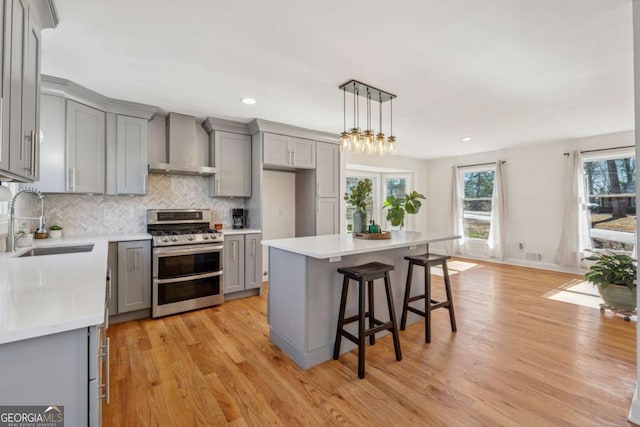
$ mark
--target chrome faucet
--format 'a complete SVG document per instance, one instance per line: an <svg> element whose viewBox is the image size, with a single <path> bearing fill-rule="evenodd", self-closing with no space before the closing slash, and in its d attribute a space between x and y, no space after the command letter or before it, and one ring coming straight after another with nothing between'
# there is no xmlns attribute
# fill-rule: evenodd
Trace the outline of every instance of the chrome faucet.
<svg viewBox="0 0 640 427"><path fill-rule="evenodd" d="M24 188L16 193L9 205L9 218L8 231L9 237L8 241L9 243L9 249L11 252L15 251L15 245L17 240L23 236L15 233L14 221L17 219L39 219L39 226L37 232L42 233L46 232L45 209L45 195L35 188ZM41 200L41 217L15 217L15 201L22 193L30 193L35 195Z"/></svg>

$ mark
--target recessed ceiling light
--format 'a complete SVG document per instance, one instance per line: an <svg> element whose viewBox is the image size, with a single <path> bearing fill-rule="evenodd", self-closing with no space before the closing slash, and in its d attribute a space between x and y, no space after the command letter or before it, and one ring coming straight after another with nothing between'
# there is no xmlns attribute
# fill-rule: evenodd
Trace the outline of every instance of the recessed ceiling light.
<svg viewBox="0 0 640 427"><path fill-rule="evenodd" d="M460 138L462 142L467 142L471 141L472 137L470 136L465 136Z"/></svg>
<svg viewBox="0 0 640 427"><path fill-rule="evenodd" d="M252 105L256 103L256 100L253 98L246 97L241 99L242 102L249 105Z"/></svg>

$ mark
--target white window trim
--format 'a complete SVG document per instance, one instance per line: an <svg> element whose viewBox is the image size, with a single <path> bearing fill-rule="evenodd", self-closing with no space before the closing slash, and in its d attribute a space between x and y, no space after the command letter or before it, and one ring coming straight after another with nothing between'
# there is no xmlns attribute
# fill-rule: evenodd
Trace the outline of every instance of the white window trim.
<svg viewBox="0 0 640 427"><path fill-rule="evenodd" d="M463 225L464 223L464 202L466 201L487 200L492 201L492 197L478 198L464 198L464 173L470 173L491 171L495 172L496 168L494 165L485 165L483 166L462 166L458 168L458 172L460 175L459 180L461 187L462 185L461 191L463 195L461 199L462 210L463 216ZM464 236L465 241L486 244L489 238L485 239L475 237ZM491 227L491 211L489 214L489 227ZM495 180L495 174L494 177Z"/></svg>

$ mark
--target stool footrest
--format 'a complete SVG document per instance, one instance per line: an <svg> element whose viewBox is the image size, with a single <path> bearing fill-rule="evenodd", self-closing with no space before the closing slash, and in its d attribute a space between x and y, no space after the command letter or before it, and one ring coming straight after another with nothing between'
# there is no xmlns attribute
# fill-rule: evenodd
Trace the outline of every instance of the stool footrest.
<svg viewBox="0 0 640 427"><path fill-rule="evenodd" d="M423 311L413 307L409 306L408 305L407 310L422 316L426 316L426 313Z"/></svg>
<svg viewBox="0 0 640 427"><path fill-rule="evenodd" d="M426 295L424 294L420 294L422 295L417 295L409 298L408 301L409 302L413 302L418 300L425 299Z"/></svg>
<svg viewBox="0 0 640 427"><path fill-rule="evenodd" d="M385 330L390 330L394 327L392 322L383 322L374 318L374 323L378 325L378 326L368 329L364 331L364 337L366 337ZM359 340L356 336L345 330L342 330L342 335L348 339L356 344L359 344Z"/></svg>
<svg viewBox="0 0 640 427"><path fill-rule="evenodd" d="M433 310L439 308L445 308L449 309L450 305L450 302L448 301L439 302L437 301L431 300L431 310Z"/></svg>

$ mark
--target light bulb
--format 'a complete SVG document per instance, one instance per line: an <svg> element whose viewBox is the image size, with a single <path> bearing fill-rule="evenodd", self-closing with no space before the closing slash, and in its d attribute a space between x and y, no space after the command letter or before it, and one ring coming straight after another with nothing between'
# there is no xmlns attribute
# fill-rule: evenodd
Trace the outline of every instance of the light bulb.
<svg viewBox="0 0 640 427"><path fill-rule="evenodd" d="M350 133L345 131L341 133L340 146L340 150L343 151L348 151L350 148Z"/></svg>
<svg viewBox="0 0 640 427"><path fill-rule="evenodd" d="M387 140L387 151L391 154L395 154L396 150L396 146L395 145L396 139L394 136L390 135Z"/></svg>

